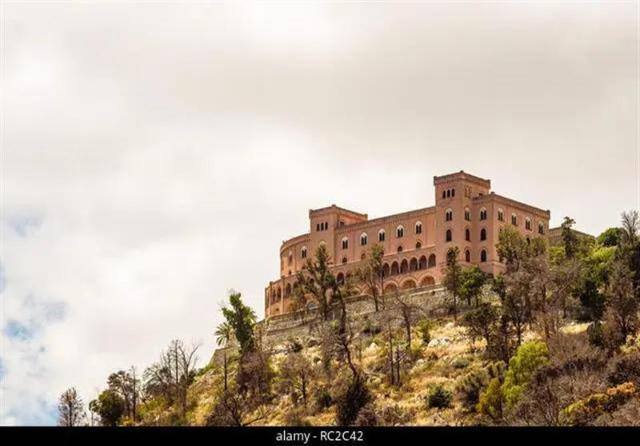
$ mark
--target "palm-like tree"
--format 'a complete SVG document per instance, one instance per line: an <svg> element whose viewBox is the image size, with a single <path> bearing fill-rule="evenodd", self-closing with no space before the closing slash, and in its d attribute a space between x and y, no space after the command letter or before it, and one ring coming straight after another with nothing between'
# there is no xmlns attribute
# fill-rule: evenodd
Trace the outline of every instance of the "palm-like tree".
<svg viewBox="0 0 640 446"><path fill-rule="evenodd" d="M233 331L231 326L228 322L224 322L219 324L214 333L216 337L216 341L217 345L223 348L223 360L224 382L224 389L226 393L228 386L228 373L227 352L227 348L229 344Z"/></svg>

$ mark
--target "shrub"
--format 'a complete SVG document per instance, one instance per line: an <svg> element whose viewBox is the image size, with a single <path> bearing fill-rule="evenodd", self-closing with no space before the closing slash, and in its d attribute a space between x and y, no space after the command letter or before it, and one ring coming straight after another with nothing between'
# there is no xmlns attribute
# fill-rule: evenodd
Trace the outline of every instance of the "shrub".
<svg viewBox="0 0 640 446"><path fill-rule="evenodd" d="M290 352L295 353L302 351L303 347L302 343L297 339L293 338L289 338L288 343L288 348Z"/></svg>
<svg viewBox="0 0 640 446"><path fill-rule="evenodd" d="M293 408L285 413L284 417L284 421L287 426L311 426L311 424L304 416L304 410L297 408Z"/></svg>
<svg viewBox="0 0 640 446"><path fill-rule="evenodd" d="M476 369L478 370L473 370L462 378L458 383L456 387L457 392L462 396L463 403L468 410L475 410L477 404L478 404L481 391L487 384L489 380L489 373L483 369Z"/></svg>
<svg viewBox="0 0 640 446"><path fill-rule="evenodd" d="M427 401L428 407L433 408L445 408L450 407L452 399L452 393L444 388L442 385L437 385L428 393Z"/></svg>
<svg viewBox="0 0 640 446"><path fill-rule="evenodd" d="M459 369L465 368L469 366L470 362L467 358L462 357L458 357L453 360L451 364L454 368Z"/></svg>
<svg viewBox="0 0 640 446"><path fill-rule="evenodd" d="M480 395L478 404L476 408L477 412L487 416L496 421L502 418L502 405L503 399L502 388L502 384L499 378L493 378L485 390Z"/></svg>
<svg viewBox="0 0 640 446"><path fill-rule="evenodd" d="M364 324L363 333L373 336L381 332L381 328L376 324L369 319L367 317Z"/></svg>
<svg viewBox="0 0 640 446"><path fill-rule="evenodd" d="M621 357L615 360L611 367L611 370L607 378L610 383L614 385L622 384L628 382L632 382L636 387L640 388L640 353L634 352Z"/></svg>
<svg viewBox="0 0 640 446"><path fill-rule="evenodd" d="M314 404L317 411L325 409L329 407L333 404L333 399L329 390L326 386L322 386L317 388L313 396Z"/></svg>
<svg viewBox="0 0 640 446"><path fill-rule="evenodd" d="M595 321L590 324L587 329L588 340L591 345L598 347L605 347L605 332L603 328L603 324L599 321Z"/></svg>
<svg viewBox="0 0 640 446"><path fill-rule="evenodd" d="M502 361L496 361L489 364L486 368L488 374L491 379L498 378L501 383L503 381L505 372L507 368L505 363Z"/></svg>
<svg viewBox="0 0 640 446"><path fill-rule="evenodd" d="M636 389L633 383L628 382L613 388L608 389L603 393L597 393L571 404L560 413L560 417L564 424L575 425L585 425L604 413L612 413L636 394Z"/></svg>
<svg viewBox="0 0 640 446"><path fill-rule="evenodd" d="M378 418L374 406L370 403L362 408L359 412L354 425L361 426L378 426Z"/></svg>
<svg viewBox="0 0 640 446"><path fill-rule="evenodd" d="M398 405L398 404L384 406L379 412L379 424L385 426L399 426L406 425L410 420L412 414Z"/></svg>
<svg viewBox="0 0 640 446"><path fill-rule="evenodd" d="M422 342L424 345L428 345L431 339L430 331L431 327L431 322L427 319L422 319L418 322L417 326Z"/></svg>
<svg viewBox="0 0 640 446"><path fill-rule="evenodd" d="M336 406L336 424L342 426L352 425L355 421L361 409L371 400L371 396L362 377L358 376L342 384L339 389L335 398Z"/></svg>

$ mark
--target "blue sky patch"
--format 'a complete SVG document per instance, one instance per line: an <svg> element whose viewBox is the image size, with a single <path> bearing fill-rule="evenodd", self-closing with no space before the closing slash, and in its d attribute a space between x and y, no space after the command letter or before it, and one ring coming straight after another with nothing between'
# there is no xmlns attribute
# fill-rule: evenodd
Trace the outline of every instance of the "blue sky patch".
<svg viewBox="0 0 640 446"><path fill-rule="evenodd" d="M5 325L3 331L7 337L23 341L27 341L33 338L34 334L34 327L30 327L23 323L19 321L15 320L9 320Z"/></svg>

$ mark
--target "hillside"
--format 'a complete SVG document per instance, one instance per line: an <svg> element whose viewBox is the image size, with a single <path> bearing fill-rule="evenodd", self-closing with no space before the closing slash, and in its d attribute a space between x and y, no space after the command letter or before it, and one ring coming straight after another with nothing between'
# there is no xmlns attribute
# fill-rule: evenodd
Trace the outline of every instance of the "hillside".
<svg viewBox="0 0 640 446"><path fill-rule="evenodd" d="M145 369L142 378L133 370L113 372L107 379L107 388L88 406L104 425L298 425L418 425L422 426L509 425L579 426L588 425L640 425L640 217L636 212L623 215L623 229L608 230L597 238L579 238L570 230L572 221L566 218L561 244L550 247L544 238L526 239L514 229L503 228L496 248L504 262L505 272L494 277L476 267L459 265L460 250L452 246L448 252L441 285L382 294L384 275L373 251L367 268L343 282L331 274L324 246L306 263L305 275L298 278L295 295L303 311L280 314L258 322L254 311L243 303L241 293L231 292L228 305L221 310L225 321L214 330L219 348L206 368L195 370L196 348L174 339L156 362ZM79 407L74 388L62 395ZM354 282L368 284L369 293L359 292ZM310 295L315 305L308 307Z"/></svg>

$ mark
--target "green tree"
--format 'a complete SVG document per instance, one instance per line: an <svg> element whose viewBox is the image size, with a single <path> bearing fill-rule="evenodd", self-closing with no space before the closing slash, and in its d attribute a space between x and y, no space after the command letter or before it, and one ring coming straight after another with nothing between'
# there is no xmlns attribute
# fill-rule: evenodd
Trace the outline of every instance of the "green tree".
<svg viewBox="0 0 640 446"><path fill-rule="evenodd" d="M218 346L223 348L223 367L224 387L224 391L228 391L228 365L227 348L229 345L232 335L233 330L231 326L228 322L224 322L219 324L214 333L216 337L216 342Z"/></svg>
<svg viewBox="0 0 640 446"><path fill-rule="evenodd" d="M60 426L71 427L79 425L83 421L84 416L83 402L74 387L68 389L60 395L58 406L58 423Z"/></svg>
<svg viewBox="0 0 640 446"><path fill-rule="evenodd" d="M619 246L622 236L622 229L618 227L611 227L602 232L596 239L599 244L606 247Z"/></svg>
<svg viewBox="0 0 640 446"><path fill-rule="evenodd" d="M120 370L120 371L110 374L107 380L108 388L121 396L124 402L125 414L135 421L137 416L137 403L139 399L139 381L136 375L136 371L133 366L129 371Z"/></svg>
<svg viewBox="0 0 640 446"><path fill-rule="evenodd" d="M608 337L612 346L616 347L624 343L628 335L635 333L638 327L638 301L634 295L633 282L633 276L627 265L621 261L616 261L611 275L610 282L607 292L607 313L606 317Z"/></svg>
<svg viewBox="0 0 640 446"><path fill-rule="evenodd" d="M562 241L565 251L565 255L567 259L573 258L576 254L578 250L579 241L577 235L572 229L573 225L575 224L575 220L569 217L565 217L561 225L561 235Z"/></svg>
<svg viewBox="0 0 640 446"><path fill-rule="evenodd" d="M637 300L640 300L640 214L636 210L629 212L622 213L622 233L620 251L619 256L627 265L631 274L633 292Z"/></svg>
<svg viewBox="0 0 640 446"><path fill-rule="evenodd" d="M508 369L505 374L502 390L507 409L512 408L519 399L529 383L535 371L540 367L548 363L548 352L546 344L540 341L532 341L523 344L517 349L515 355L510 359Z"/></svg>
<svg viewBox="0 0 640 446"><path fill-rule="evenodd" d="M495 421L499 421L503 415L503 401L504 397L502 391L502 384L499 378L493 378L489 383L485 390L481 392L477 408L477 412L486 416Z"/></svg>
<svg viewBox="0 0 640 446"><path fill-rule="evenodd" d="M523 236L514 228L506 226L499 230L498 242L496 246L497 253L500 261L505 263L507 273L518 271L521 263L527 255L527 243Z"/></svg>
<svg viewBox="0 0 640 446"><path fill-rule="evenodd" d="M295 287L299 289L301 293L310 294L318 303L323 320L327 321L329 307L331 303L332 291L337 287L336 278L330 270L329 261L329 254L325 245L321 244L317 249L315 253L314 259L307 259L304 269L297 274Z"/></svg>
<svg viewBox="0 0 640 446"><path fill-rule="evenodd" d="M256 320L256 315L254 311L243 303L241 293L237 292L231 292L229 298L230 307L223 307L222 312L228 324L233 330L235 337L239 344L241 355L255 350L254 328Z"/></svg>
<svg viewBox="0 0 640 446"><path fill-rule="evenodd" d="M99 416L100 416L102 425L107 426L117 426L125 412L125 401L118 393L111 389L107 389L98 395L97 403L92 404Z"/></svg>
<svg viewBox="0 0 640 446"><path fill-rule="evenodd" d="M472 267L463 269L460 275L460 283L459 292L461 298L466 300L468 305L470 306L472 300L475 301L475 305L479 306L479 300L482 290L487 278L486 274L480 270L480 269L477 265Z"/></svg>
<svg viewBox="0 0 640 446"><path fill-rule="evenodd" d="M454 320L457 321L457 299L460 293L461 279L461 275L462 269L458 261L459 251L458 247L450 247L447 252L446 259L446 266L444 272L444 277L443 282L447 290L451 293L453 301L453 308Z"/></svg>

